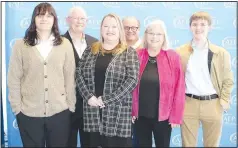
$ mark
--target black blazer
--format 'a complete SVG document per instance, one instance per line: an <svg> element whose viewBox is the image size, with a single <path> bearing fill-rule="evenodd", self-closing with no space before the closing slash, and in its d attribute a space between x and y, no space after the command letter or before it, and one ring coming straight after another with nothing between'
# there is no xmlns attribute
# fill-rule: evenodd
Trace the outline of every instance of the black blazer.
<svg viewBox="0 0 238 148"><path fill-rule="evenodd" d="M76 107L74 115L76 118L79 117L83 117L83 100L79 92L79 90L76 85L76 104L75 108ZM70 36L69 32L68 31L62 36L68 39L72 45L74 51L75 63L77 69L78 65L80 59L78 55L74 45L71 37ZM85 38L87 45L87 46L85 50L89 49L89 48L91 45L93 43L98 41L99 40L89 35L85 34Z"/></svg>

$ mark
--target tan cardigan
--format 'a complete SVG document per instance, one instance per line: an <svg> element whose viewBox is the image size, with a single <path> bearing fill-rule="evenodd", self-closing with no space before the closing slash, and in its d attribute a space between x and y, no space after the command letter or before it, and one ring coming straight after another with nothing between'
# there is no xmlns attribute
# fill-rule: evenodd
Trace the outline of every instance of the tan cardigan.
<svg viewBox="0 0 238 148"><path fill-rule="evenodd" d="M223 48L215 45L209 42L209 48L213 53L214 54L211 62L211 80L214 87L220 99L220 103L223 107L225 109L229 109L230 107L230 98L232 90L234 84L233 75L231 68L231 61L229 52L228 52ZM176 50L181 57L182 65L184 73L186 72L187 64L190 56L193 51L192 46L191 48L191 43L186 43L188 44L183 45L177 49Z"/></svg>
<svg viewBox="0 0 238 148"><path fill-rule="evenodd" d="M12 50L12 54L10 59L8 73L8 78L9 100L13 111L15 115L21 112L27 116L36 117L48 117L58 113L69 108L70 112L74 112L75 108L76 99L75 94L75 83L74 79L75 69L75 63L72 45L70 43L65 37L63 40L62 45L54 46L45 61L35 46L27 46L22 39L16 41Z"/></svg>

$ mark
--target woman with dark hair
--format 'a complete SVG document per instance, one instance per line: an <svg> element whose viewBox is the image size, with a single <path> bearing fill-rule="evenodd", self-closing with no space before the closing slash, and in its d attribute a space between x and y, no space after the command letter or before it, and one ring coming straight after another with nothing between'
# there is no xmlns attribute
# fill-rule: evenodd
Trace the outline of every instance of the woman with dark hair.
<svg viewBox="0 0 238 148"><path fill-rule="evenodd" d="M57 18L54 8L48 3L41 3L35 7L30 25L26 32L24 39L18 40L13 47L9 65L8 77L9 99L12 109L16 117L22 141L24 147L57 147L61 146L66 147L69 134L70 120L70 112L74 112L76 99L75 94L75 86L74 79L75 65L72 45L70 43L67 39L60 36Z"/></svg>

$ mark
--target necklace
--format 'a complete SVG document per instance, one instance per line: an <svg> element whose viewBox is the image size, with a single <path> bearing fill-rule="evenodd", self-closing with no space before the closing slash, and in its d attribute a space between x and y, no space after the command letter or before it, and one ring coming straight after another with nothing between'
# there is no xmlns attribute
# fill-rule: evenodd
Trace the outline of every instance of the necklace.
<svg viewBox="0 0 238 148"><path fill-rule="evenodd" d="M150 57L149 55L149 62L153 64L154 63L156 63L156 57Z"/></svg>

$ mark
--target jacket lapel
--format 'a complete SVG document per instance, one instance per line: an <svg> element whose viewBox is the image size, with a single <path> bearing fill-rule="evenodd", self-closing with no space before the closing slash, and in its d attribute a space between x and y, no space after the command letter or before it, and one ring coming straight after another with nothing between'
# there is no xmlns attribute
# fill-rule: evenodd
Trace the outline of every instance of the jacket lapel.
<svg viewBox="0 0 238 148"><path fill-rule="evenodd" d="M140 67L141 67L140 71L139 80L140 80L144 70L147 64L149 56L147 50L142 51L144 52L142 55L140 63Z"/></svg>
<svg viewBox="0 0 238 148"><path fill-rule="evenodd" d="M213 56L213 52L209 49L208 52L208 66L209 72L211 75L211 64Z"/></svg>
<svg viewBox="0 0 238 148"><path fill-rule="evenodd" d="M189 58L192 52L192 47L189 45L191 44L187 45L189 47L185 48L187 49L182 52L185 52L180 55L182 56L181 59L182 64L182 68L184 72L185 74L186 72L187 66Z"/></svg>
<svg viewBox="0 0 238 148"><path fill-rule="evenodd" d="M74 53L75 61L76 66L78 66L79 57L75 47L73 43L72 38L71 39L70 35L68 31L64 34L64 38L65 36L70 42L73 48Z"/></svg>

